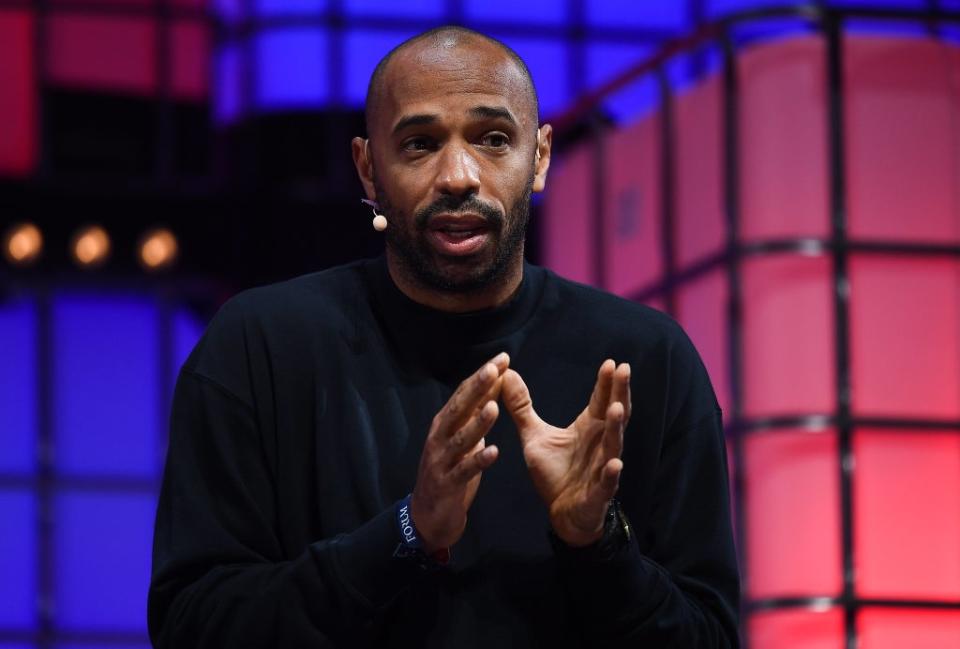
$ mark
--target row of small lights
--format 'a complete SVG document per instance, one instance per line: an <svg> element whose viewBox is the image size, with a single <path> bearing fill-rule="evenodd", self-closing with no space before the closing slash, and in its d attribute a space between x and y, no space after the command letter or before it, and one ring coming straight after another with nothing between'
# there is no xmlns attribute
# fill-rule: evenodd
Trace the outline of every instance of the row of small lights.
<svg viewBox="0 0 960 649"><path fill-rule="evenodd" d="M79 268L90 269L101 266L109 259L112 246L111 240L106 230L99 225L89 225L78 229L71 239L69 247L70 256ZM41 230L34 224L26 222L14 225L6 233L3 240L3 253L9 263L19 267L26 267L36 263L43 253L44 241ZM170 267L176 259L178 251L178 242L173 233L165 228L156 228L143 233L136 247L138 261L146 271L157 271Z"/></svg>

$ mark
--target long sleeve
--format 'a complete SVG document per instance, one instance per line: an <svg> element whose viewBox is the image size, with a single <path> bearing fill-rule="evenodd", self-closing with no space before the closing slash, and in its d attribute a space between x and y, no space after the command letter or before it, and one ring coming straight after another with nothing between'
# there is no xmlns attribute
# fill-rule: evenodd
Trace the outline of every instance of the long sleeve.
<svg viewBox="0 0 960 649"><path fill-rule="evenodd" d="M667 387L667 425L659 443L659 458L651 465L655 468L649 509L630 509L633 499L628 486L638 482L626 473L637 470L637 456L627 457L619 496L634 531L628 544L600 544L582 549L560 548L558 555L567 592L585 634L593 646L642 647L649 646L706 649L740 647L738 631L740 583L731 522L726 451L721 412L702 361L686 335L677 327L673 343L668 346L668 369L662 378Z"/></svg>
<svg viewBox="0 0 960 649"><path fill-rule="evenodd" d="M208 378L184 369L177 384L171 421L171 437L156 521L152 578L148 606L148 623L153 646L183 649L194 647L302 647L353 646L378 609L419 576L419 568L391 557L398 539L391 507L352 532L313 542L298 557L284 557L276 534L277 498L251 407L230 391Z"/></svg>
<svg viewBox="0 0 960 649"><path fill-rule="evenodd" d="M645 540L632 533L629 542L613 552L603 553L590 548L560 552L566 586L586 635L599 646L637 647L652 646L705 649L739 647L737 620L739 580L729 527L728 502L720 410L680 434L664 459L659 480L662 491L653 520L639 525L631 519L635 531L647 530Z"/></svg>

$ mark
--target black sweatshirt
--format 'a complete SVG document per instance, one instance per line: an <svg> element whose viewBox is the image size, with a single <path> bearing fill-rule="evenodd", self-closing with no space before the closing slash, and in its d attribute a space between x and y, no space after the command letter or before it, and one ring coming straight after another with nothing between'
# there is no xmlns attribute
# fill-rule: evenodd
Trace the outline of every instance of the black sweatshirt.
<svg viewBox="0 0 960 649"><path fill-rule="evenodd" d="M443 313L412 302L391 282L384 258L352 264L239 294L222 308L183 367L175 390L168 454L157 514L148 617L151 637L156 647L405 647L645 647L737 647L739 581L730 522L726 461L720 410L703 364L680 326L660 312L563 279L528 263L519 292L502 307L468 314ZM414 487L420 453L432 419L461 381L502 350L531 390L534 407L547 422L566 427L585 406L604 358L632 364L633 413L625 434L619 499L635 533L616 551L551 547L547 509L532 487L514 424L504 409L486 440L500 448L498 461L484 473L463 534L447 567L431 572L393 554L400 540L394 505Z"/></svg>

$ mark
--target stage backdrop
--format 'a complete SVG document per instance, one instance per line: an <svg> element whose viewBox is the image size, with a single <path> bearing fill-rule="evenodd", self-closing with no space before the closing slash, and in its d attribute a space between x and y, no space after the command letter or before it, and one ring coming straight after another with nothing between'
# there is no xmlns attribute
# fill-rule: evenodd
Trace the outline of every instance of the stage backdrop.
<svg viewBox="0 0 960 649"><path fill-rule="evenodd" d="M731 61L687 90L665 96L669 105L622 127L608 129L557 161L551 169L544 233L545 262L562 274L668 310L682 323L705 359L723 409L730 442L739 547L742 559L750 646L764 648L840 649L857 638L861 649L960 647L960 92L960 47L929 36L878 36L852 32L833 40L811 33L742 47Z"/></svg>

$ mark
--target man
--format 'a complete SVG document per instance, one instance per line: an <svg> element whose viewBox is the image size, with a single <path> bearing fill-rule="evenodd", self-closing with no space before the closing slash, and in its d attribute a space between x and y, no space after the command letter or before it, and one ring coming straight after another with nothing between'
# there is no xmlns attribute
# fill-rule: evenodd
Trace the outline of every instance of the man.
<svg viewBox="0 0 960 649"><path fill-rule="evenodd" d="M386 256L242 293L224 306L183 368L176 389L168 459L158 512L149 611L151 639L160 647L737 647L738 578L731 536L721 413L701 361L680 328L664 314L564 280L522 261L531 192L544 189L550 158L551 126L538 126L536 94L523 61L499 42L461 28L447 27L412 38L387 55L372 76L367 105L368 139L353 139L353 156L367 196L385 220Z"/></svg>

